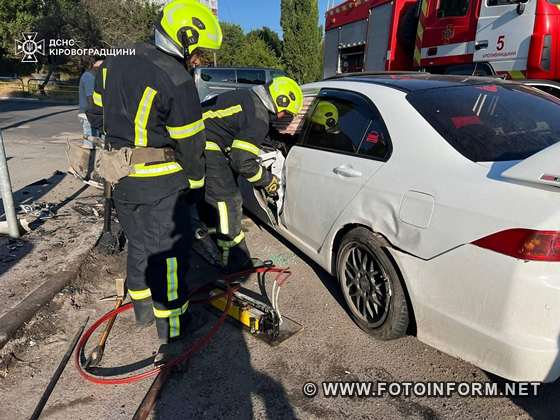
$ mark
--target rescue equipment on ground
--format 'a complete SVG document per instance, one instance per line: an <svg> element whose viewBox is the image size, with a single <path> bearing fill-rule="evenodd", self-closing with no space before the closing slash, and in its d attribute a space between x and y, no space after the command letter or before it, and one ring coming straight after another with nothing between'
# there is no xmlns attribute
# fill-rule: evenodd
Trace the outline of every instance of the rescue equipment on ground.
<svg viewBox="0 0 560 420"><path fill-rule="evenodd" d="M288 269L275 267L269 264L263 266L226 276L218 282L212 282L195 289L190 295L190 304L210 304L221 311L221 315L213 325L208 334L198 339L178 357L164 366L153 368L147 371L123 377L103 377L93 374L92 366L86 367L84 350L91 336L107 321L112 322L119 314L132 309L132 303L128 303L112 310L104 315L88 328L82 336L77 346L74 356L75 366L81 376L88 381L102 385L113 385L133 383L156 375L184 363L195 353L205 347L222 326L228 316L237 320L254 335L265 340L272 345L278 344L303 329L301 325L280 314L278 299L280 289L292 274ZM241 288L238 279L247 277L252 274L257 274L263 277L270 273L275 275L271 298L269 303ZM264 277L260 279L264 284ZM206 296L196 297L205 294Z"/></svg>

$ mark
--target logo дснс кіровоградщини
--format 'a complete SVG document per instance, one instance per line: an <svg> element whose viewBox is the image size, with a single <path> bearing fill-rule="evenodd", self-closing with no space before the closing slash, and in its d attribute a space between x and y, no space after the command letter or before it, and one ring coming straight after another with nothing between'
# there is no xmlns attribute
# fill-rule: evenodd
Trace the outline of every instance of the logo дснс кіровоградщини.
<svg viewBox="0 0 560 420"><path fill-rule="evenodd" d="M22 33L22 40L16 40L16 55L23 54L22 62L27 63L37 63L37 54L45 55L45 40L36 41L37 33L33 32L26 33Z"/></svg>

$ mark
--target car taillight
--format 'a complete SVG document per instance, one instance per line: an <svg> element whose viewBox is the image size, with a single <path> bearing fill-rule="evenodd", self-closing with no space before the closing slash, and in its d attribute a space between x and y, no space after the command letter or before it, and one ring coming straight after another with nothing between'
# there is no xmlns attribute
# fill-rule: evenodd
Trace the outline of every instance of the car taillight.
<svg viewBox="0 0 560 420"><path fill-rule="evenodd" d="M488 236L473 242L474 245L520 259L527 260L560 262L560 231L541 231L526 229L509 229Z"/></svg>

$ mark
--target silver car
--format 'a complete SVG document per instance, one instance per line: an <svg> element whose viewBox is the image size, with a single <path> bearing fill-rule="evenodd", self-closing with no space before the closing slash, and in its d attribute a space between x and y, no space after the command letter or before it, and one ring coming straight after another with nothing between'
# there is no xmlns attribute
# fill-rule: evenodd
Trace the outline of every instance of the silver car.
<svg viewBox="0 0 560 420"><path fill-rule="evenodd" d="M286 75L284 71L278 69L260 68L226 68L204 67L199 67L195 69L194 78L201 101L213 96L232 90L250 88L256 85L263 85L269 82L275 77Z"/></svg>

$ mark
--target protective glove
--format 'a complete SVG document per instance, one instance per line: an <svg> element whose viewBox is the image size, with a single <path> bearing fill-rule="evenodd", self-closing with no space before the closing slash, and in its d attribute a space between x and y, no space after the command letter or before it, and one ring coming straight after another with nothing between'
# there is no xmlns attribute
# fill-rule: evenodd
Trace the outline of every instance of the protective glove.
<svg viewBox="0 0 560 420"><path fill-rule="evenodd" d="M279 181L277 177L273 175L271 180L269 184L263 188L264 191L269 197L276 198L278 197L278 191L280 187L280 185Z"/></svg>

